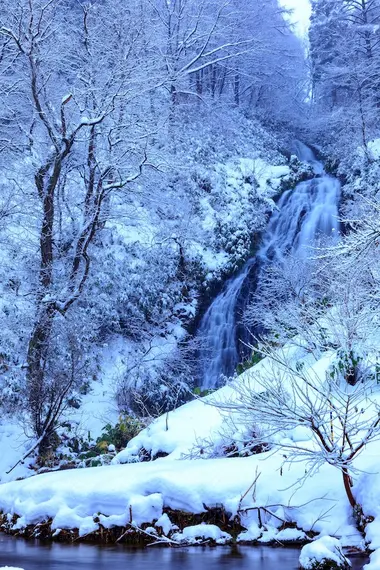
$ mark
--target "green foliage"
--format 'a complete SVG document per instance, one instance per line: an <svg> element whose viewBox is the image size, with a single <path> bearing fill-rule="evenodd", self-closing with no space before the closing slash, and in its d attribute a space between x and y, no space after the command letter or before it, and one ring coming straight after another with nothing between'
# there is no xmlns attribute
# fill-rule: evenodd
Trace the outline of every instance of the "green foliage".
<svg viewBox="0 0 380 570"><path fill-rule="evenodd" d="M375 380L377 384L380 384L380 363L377 362L375 366L374 377Z"/></svg>
<svg viewBox="0 0 380 570"><path fill-rule="evenodd" d="M140 423L138 419L127 414L119 415L119 422L114 426L107 424L103 427L103 434L97 439L96 446L99 453L107 453L109 445L114 445L117 451L124 448L130 440L138 434L142 430L144 426Z"/></svg>
<svg viewBox="0 0 380 570"><path fill-rule="evenodd" d="M360 379L360 366L363 361L363 356L355 354L353 350L349 350L340 349L337 352L335 361L330 371L331 378L336 380L343 377L349 385L355 386Z"/></svg>
<svg viewBox="0 0 380 570"><path fill-rule="evenodd" d="M213 393L214 391L213 389L209 389L203 390L199 387L195 387L193 390L193 394L198 397L205 397Z"/></svg>
<svg viewBox="0 0 380 570"><path fill-rule="evenodd" d="M237 369L237 374L240 375L254 366L260 362L263 358L263 357L261 353L257 351L253 351L250 359L238 364Z"/></svg>

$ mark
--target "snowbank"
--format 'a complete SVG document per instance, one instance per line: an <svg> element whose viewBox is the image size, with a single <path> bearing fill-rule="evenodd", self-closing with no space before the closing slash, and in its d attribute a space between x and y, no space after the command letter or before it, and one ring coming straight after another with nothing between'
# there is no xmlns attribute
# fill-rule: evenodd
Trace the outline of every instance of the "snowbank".
<svg viewBox="0 0 380 570"><path fill-rule="evenodd" d="M366 566L366 570L380 570L380 477L379 470L380 470L378 458L376 457L371 464L370 460L365 467L366 472L362 474L358 482L355 487L357 500L363 506L363 511L367 517L373 517L373 520L366 525L366 540L370 549L377 551L370 557L370 564Z"/></svg>
<svg viewBox="0 0 380 570"><path fill-rule="evenodd" d="M234 438L241 440L244 436L239 413L231 411L226 412L218 405L231 404L237 397L233 383L220 389L208 396L186 404L175 410L158 418L129 442L126 448L113 459L112 464L139 461L139 451L143 448L153 457L159 452L163 452L169 455L171 459L181 459L191 457L207 457L216 452L225 445L229 445ZM331 353L317 362L300 347L289 347L286 354L290 362L302 362L310 374L323 377L331 363ZM257 392L263 389L257 383L255 379L258 374L269 377L273 375L276 365L267 359L263 360L239 377L239 383L244 383ZM294 441L306 441L312 439L312 433L301 426L289 431L284 431L284 437Z"/></svg>
<svg viewBox="0 0 380 570"><path fill-rule="evenodd" d="M352 544L357 534L350 520L350 510L340 478L334 468L327 465L302 485L299 480L301 471L307 470L307 463L297 463L282 470L283 456L279 453L267 453L247 458L178 461L165 459L147 463L138 463L43 474L25 480L8 483L0 486L0 510L10 516L17 514L19 518L12 528L17 530L52 518L52 530L78 528L80 536L96 531L100 524L106 528L153 523L161 518L165 508L192 513L203 513L213 507L223 507L231 518L240 510L251 509L242 514L242 524L250 531L258 524L258 508L265 507L260 514L266 528L271 530L272 541L281 529L282 520L295 522L300 529L333 534L349 537L348 543ZM254 492L247 492L258 473L260 474ZM268 533L260 532L256 539L262 535L264 541L268 541Z"/></svg>
<svg viewBox="0 0 380 570"><path fill-rule="evenodd" d="M380 568L380 550L377 550L372 553L370 557L370 563L364 566L364 570L379 570Z"/></svg>
<svg viewBox="0 0 380 570"><path fill-rule="evenodd" d="M159 451L169 454L171 459L181 459L196 452L197 441L201 446L206 440L211 440L215 443L223 440L222 427L224 418L219 408L212 404L216 396L208 396L208 397L193 401L157 419L128 443L127 447L116 456L112 462L114 464L131 462L138 460L139 452L143 447L153 458ZM232 398L233 394L232 388L226 387L218 391L218 398Z"/></svg>
<svg viewBox="0 0 380 570"><path fill-rule="evenodd" d="M374 160L378 160L380 157L380 139L376 139L369 141L367 146L370 154Z"/></svg>
<svg viewBox="0 0 380 570"><path fill-rule="evenodd" d="M35 472L28 467L33 464L34 460L31 456L23 462L18 464L12 471L10 471L31 447L32 443L25 433L23 426L8 422L4 419L0 426L0 447L1 451L0 458L0 483L7 482L19 478L31 476Z"/></svg>

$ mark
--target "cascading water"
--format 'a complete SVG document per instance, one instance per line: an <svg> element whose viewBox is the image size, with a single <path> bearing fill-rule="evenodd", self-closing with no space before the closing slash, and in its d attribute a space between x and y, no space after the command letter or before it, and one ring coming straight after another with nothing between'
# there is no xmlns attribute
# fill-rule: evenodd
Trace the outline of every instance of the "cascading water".
<svg viewBox="0 0 380 570"><path fill-rule="evenodd" d="M221 376L232 376L240 360L239 353L239 344L242 329L237 310L243 287L253 272L257 272L254 287L260 284L260 270L266 263L273 262L280 263L288 253L303 257L308 256L310 249L319 235L331 236L339 234L338 208L340 188L338 180L325 174L322 163L317 160L312 150L300 142L294 144L294 152L301 161L309 163L315 172L316 178L298 184L296 188L285 192L281 197L273 214L263 237L262 244L257 256L248 260L241 272L226 282L221 293L215 299L205 314L201 322L198 333L201 345L199 353L200 371L200 384L203 389L212 389L219 385Z"/></svg>

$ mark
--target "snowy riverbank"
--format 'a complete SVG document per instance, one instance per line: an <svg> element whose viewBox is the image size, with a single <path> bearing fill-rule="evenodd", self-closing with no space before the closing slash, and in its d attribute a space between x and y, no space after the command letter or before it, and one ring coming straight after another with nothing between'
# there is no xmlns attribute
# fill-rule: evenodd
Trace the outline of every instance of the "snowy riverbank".
<svg viewBox="0 0 380 570"><path fill-rule="evenodd" d="M167 518L162 519L165 509L196 514L204 513L215 507L223 508L230 520L240 513L242 526L247 529L237 536L240 541L268 541L305 538L300 530L339 535L345 545L359 544L361 539L350 520L350 509L340 480L333 467L324 466L318 474L299 484L300 472L306 470L306 465L295 464L280 470L283 459L280 454L265 453L258 457L176 461L163 459L147 463L138 463L82 470L75 470L45 474L24 480L5 484L0 487L0 509L12 519L15 513L19 517L9 527L20 531L27 526L50 520L52 530L57 535L61 529L78 529L81 537L93 533L98 533L100 528L127 527L130 523L139 527L147 523L162 527L165 535L170 535L173 529ZM299 530L281 530L284 526L283 521L296 524ZM264 527L260 529L257 523L257 510L262 509L261 516ZM250 488L258 473L260 475L254 489Z"/></svg>
<svg viewBox="0 0 380 570"><path fill-rule="evenodd" d="M75 539L102 541L124 539L142 535L148 542L199 543L209 540L224 544L228 541L270 543L302 542L317 536L336 536L342 546L380 549L380 478L378 466L377 440L368 444L354 462L355 483L352 491L367 518L366 536L360 534L355 523L353 510L349 503L339 468L324 461L314 464L311 458L317 451L316 442L310 429L293 421L292 428L285 429L272 436L270 450L245 457L225 457L228 443L242 443L248 431L240 410L223 410L220 405L233 404L238 396L235 384L228 385L209 396L191 402L157 419L129 443L127 449L117 455L111 466L88 469L77 469L39 475L20 481L9 482L0 486L0 507L3 529L20 535L53 537L58 540ZM299 346L289 346L285 351L288 364L298 363L298 369L322 386L334 360L334 351L325 352L318 361L306 350ZM290 388L294 379L267 357L239 378L239 382L258 394L261 389L257 378L273 377L282 372L282 382ZM288 448L297 449L301 452L310 451L308 456L296 455L290 460ZM377 570L376 552L367 570ZM374 385L371 403L378 399L377 389ZM141 455L155 460L141 462ZM333 424L338 438L338 425ZM368 408L362 419L372 411Z"/></svg>

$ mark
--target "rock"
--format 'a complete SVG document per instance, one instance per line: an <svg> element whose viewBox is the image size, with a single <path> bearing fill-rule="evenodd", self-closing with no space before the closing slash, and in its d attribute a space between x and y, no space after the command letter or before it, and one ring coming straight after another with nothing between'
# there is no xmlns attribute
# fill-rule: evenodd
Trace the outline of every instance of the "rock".
<svg viewBox="0 0 380 570"><path fill-rule="evenodd" d="M340 542L338 539L329 536L325 536L310 543L306 545L302 548L299 560L301 569L306 570L347 570L351 568L351 563L343 554Z"/></svg>

